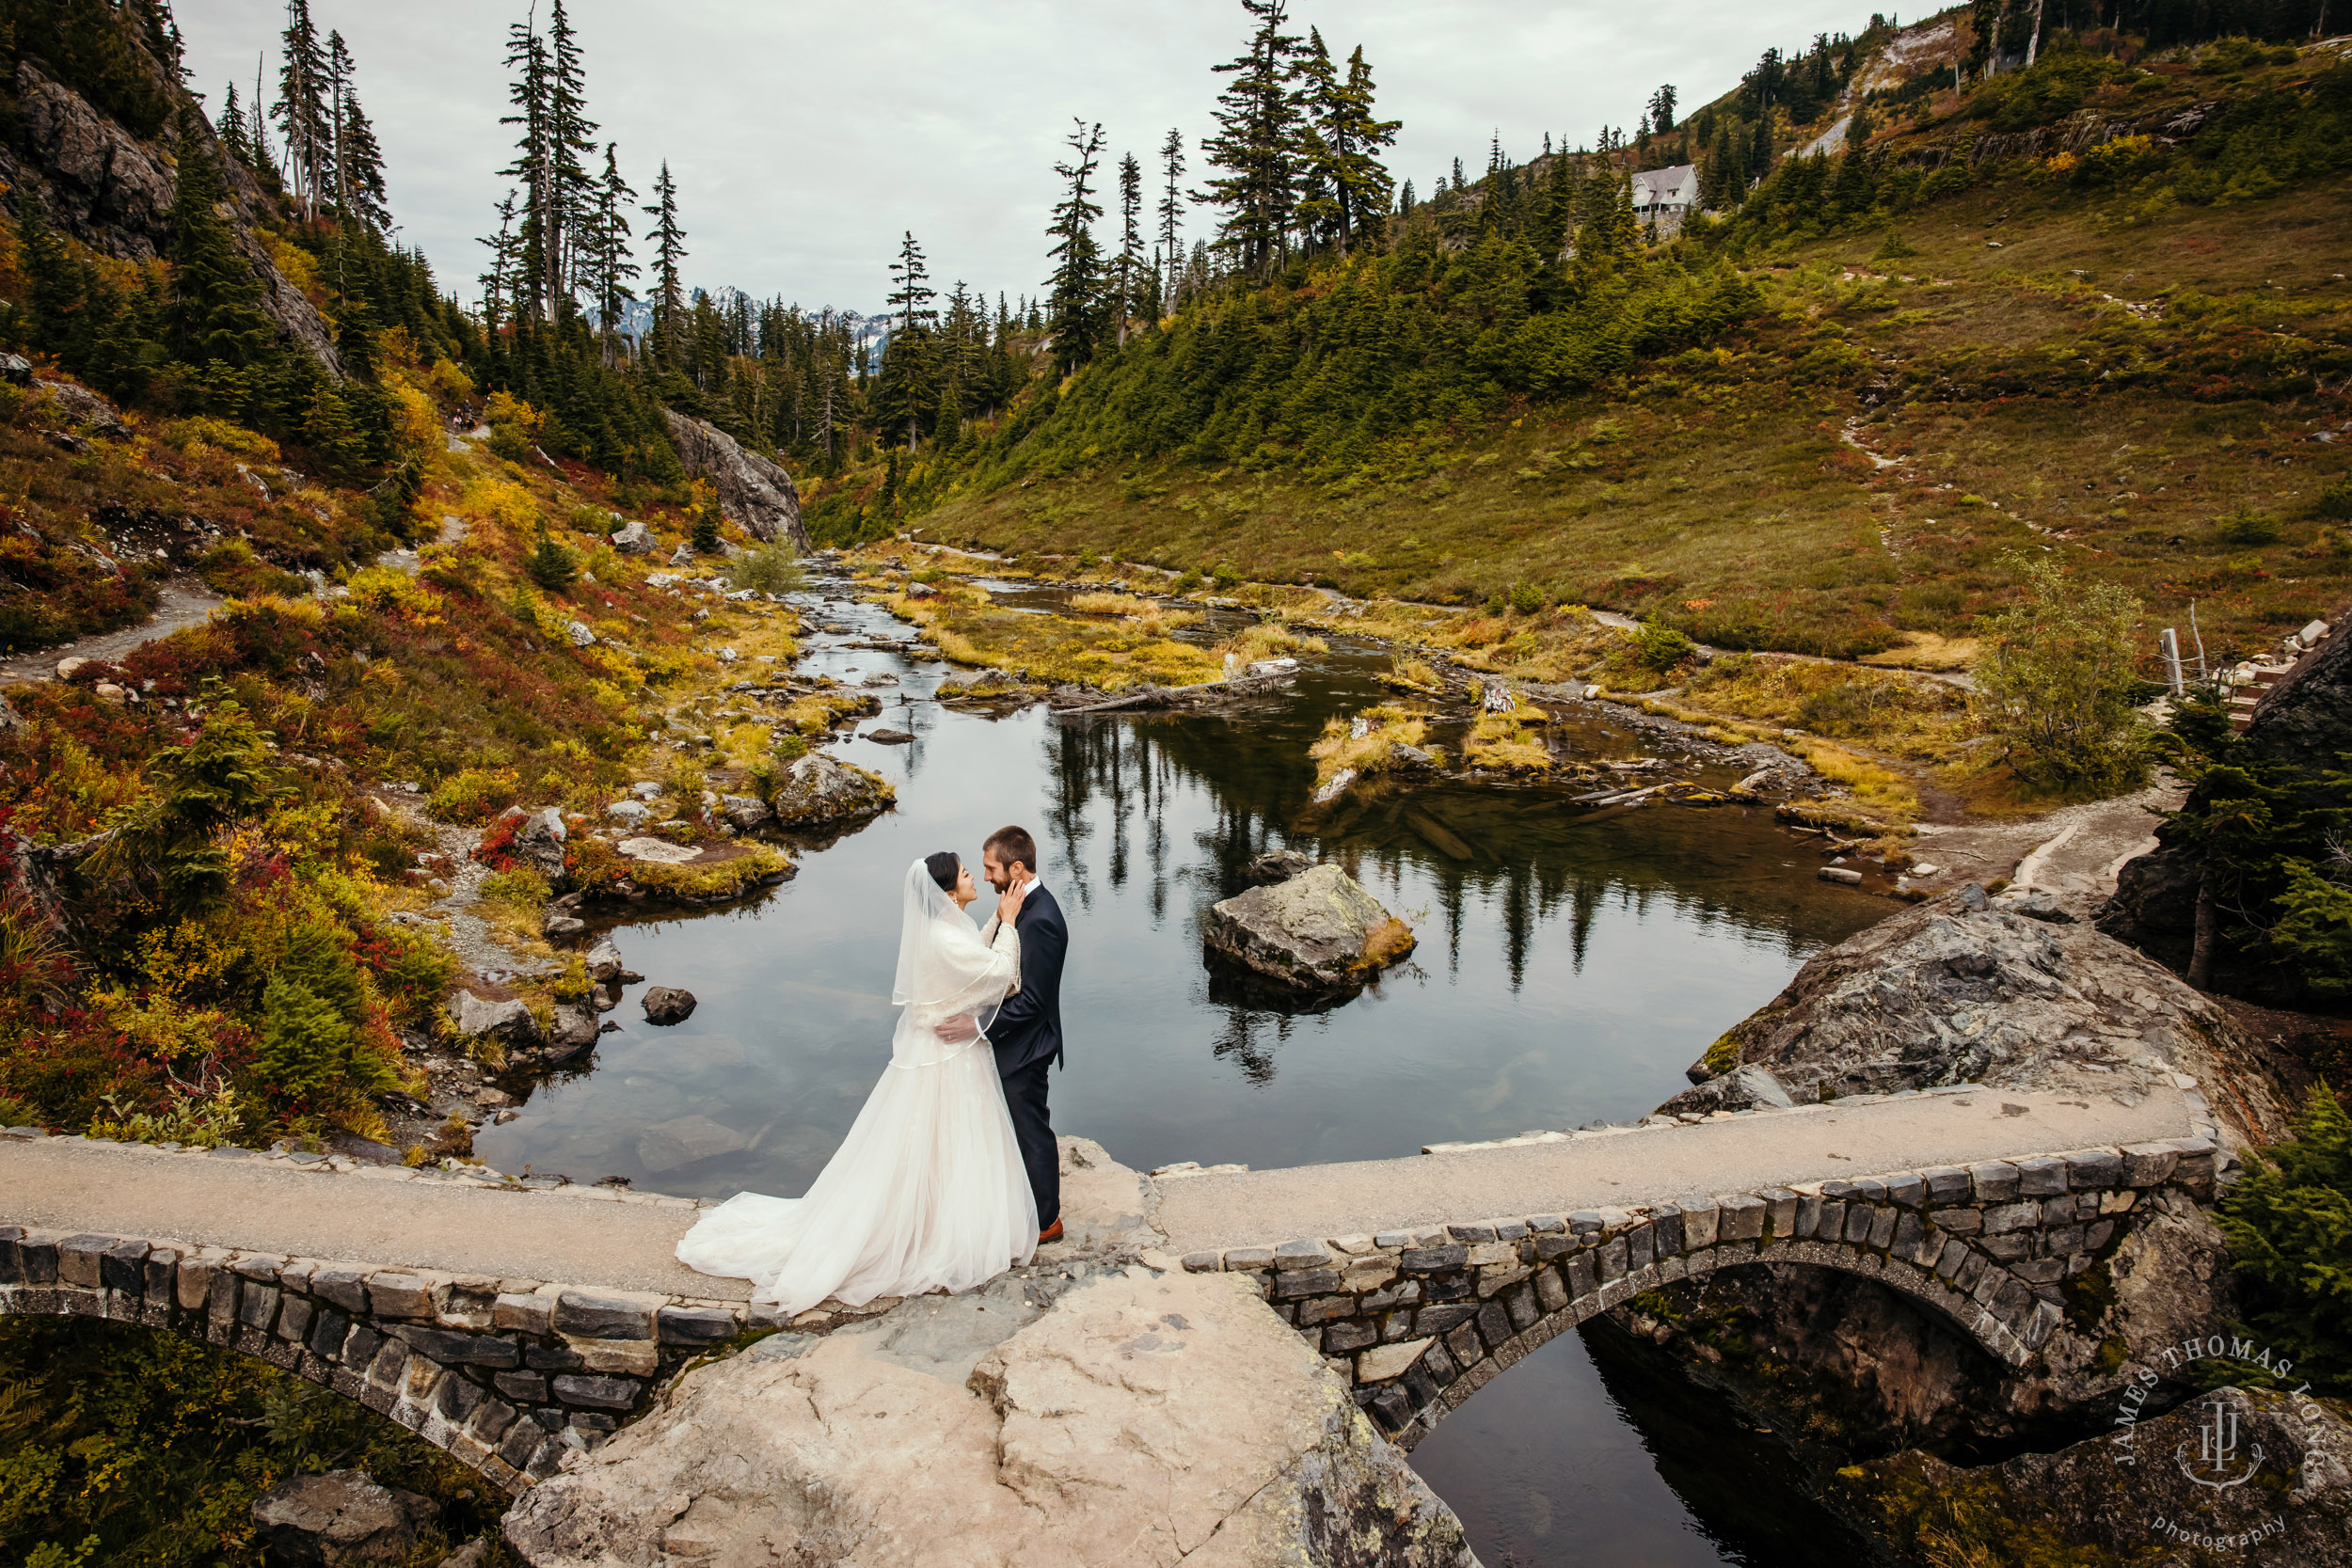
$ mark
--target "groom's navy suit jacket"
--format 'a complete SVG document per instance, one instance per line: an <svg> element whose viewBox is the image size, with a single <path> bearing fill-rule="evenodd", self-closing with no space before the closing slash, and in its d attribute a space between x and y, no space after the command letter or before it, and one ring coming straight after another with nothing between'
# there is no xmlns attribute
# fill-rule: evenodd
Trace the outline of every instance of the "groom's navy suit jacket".
<svg viewBox="0 0 2352 1568"><path fill-rule="evenodd" d="M1005 1001L988 1033L1001 1076L1007 1077L1048 1058L1060 1062L1063 1045L1058 990L1068 944L1068 931L1059 906L1049 891L1040 885L1026 897L1014 922L1021 944L1020 990Z"/></svg>

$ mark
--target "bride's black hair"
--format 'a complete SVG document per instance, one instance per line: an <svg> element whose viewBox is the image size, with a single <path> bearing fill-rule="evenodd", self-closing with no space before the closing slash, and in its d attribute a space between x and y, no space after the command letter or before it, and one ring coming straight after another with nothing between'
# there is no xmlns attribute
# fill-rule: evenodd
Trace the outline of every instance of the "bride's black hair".
<svg viewBox="0 0 2352 1568"><path fill-rule="evenodd" d="M959 856L951 851L939 851L926 856L924 863L929 873L936 884L944 891L953 893L962 863Z"/></svg>

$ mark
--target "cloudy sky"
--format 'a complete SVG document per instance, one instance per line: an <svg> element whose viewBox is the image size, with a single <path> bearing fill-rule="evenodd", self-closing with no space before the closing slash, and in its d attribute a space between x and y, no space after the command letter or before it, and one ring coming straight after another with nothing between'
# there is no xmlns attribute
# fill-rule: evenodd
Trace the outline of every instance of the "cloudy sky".
<svg viewBox="0 0 2352 1568"><path fill-rule="evenodd" d="M758 0L575 0L570 15L586 51L592 113L641 193L666 158L678 185L692 284L872 311L881 308L899 231L914 231L942 287L960 277L987 292L1036 292L1046 273L1042 230L1057 184L1052 171L1073 116L1103 123L1112 153L1133 150L1146 164L1171 125L1195 148L1221 82L1209 68L1236 55L1248 21L1235 0L885 0L818 5ZM1859 31L1869 20L1859 0L1653 0L1641 5L1578 0L1302 0L1294 25L1318 25L1336 57L1362 44L1379 85L1381 113L1403 122L1391 166L1423 193L1456 155L1478 167L1495 133L1516 158L1538 151L1545 131L1586 143L1600 124L1630 125L1655 86L1672 80L1688 106L1724 91L1767 45L1799 46L1819 30ZM512 132L504 127L503 35L530 0L310 0L319 30L340 29L358 61L359 93L385 147L393 208L407 243L424 247L446 287L473 297ZM215 109L229 80L249 96L260 54L274 80L284 0L179 0L193 82Z"/></svg>

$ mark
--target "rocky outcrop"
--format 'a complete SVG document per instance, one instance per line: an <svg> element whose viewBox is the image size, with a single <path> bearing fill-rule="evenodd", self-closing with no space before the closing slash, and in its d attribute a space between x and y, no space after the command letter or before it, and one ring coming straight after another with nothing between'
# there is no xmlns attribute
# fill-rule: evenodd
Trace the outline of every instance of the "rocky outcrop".
<svg viewBox="0 0 2352 1568"><path fill-rule="evenodd" d="M771 803L776 824L787 828L818 827L880 813L895 801L895 790L877 774L822 752L812 752L792 762L778 780Z"/></svg>
<svg viewBox="0 0 2352 1568"><path fill-rule="evenodd" d="M1839 1473L1831 1499L1869 1523L1909 1560L1943 1562L2256 1562L2326 1568L2352 1565L2352 1425L2341 1406L2289 1393L2225 1386L2128 1428L2128 1438L2107 1434L2048 1453L2026 1453L1994 1465L1962 1469L1917 1450ZM2224 1452L2216 1454L2210 1433L2222 1433Z"/></svg>
<svg viewBox="0 0 2352 1568"><path fill-rule="evenodd" d="M525 1496L505 1517L507 1541L535 1568L615 1568L682 1560L1051 1568L1089 1564L1472 1565L1458 1521L1371 1427L1318 1356L1239 1280L1108 1259L1006 1276L968 1295L911 1301L884 1317L820 1338L782 1332L739 1357L691 1372L658 1410Z"/></svg>
<svg viewBox="0 0 2352 1568"><path fill-rule="evenodd" d="M1265 981L1309 994L1353 989L1410 953L1415 942L1408 927L1343 869L1333 865L1316 865L1287 880L1253 888L1212 906L1201 917L1202 939L1210 956L1240 966Z"/></svg>
<svg viewBox="0 0 2352 1568"><path fill-rule="evenodd" d="M2158 964L2090 927L2024 913L1970 884L1881 922L1809 960L1772 1002L1732 1029L1690 1070L1700 1085L1660 1107L1667 1113L1742 1108L1764 1101L1729 1070L1750 1063L1766 1069L1795 1101L1966 1083L2127 1094L2141 1073L2183 1070L2203 1082L2225 1123L2244 1139L2284 1128L2272 1087L2245 1065L2255 1058L2226 1012Z"/></svg>
<svg viewBox="0 0 2352 1568"><path fill-rule="evenodd" d="M275 1561L309 1568L395 1568L407 1562L416 1547L420 1527L431 1522L438 1510L425 1497L380 1484L361 1470L339 1470L317 1475L301 1475L268 1490L254 1502L252 1513L262 1541Z"/></svg>
<svg viewBox="0 0 2352 1568"><path fill-rule="evenodd" d="M762 541L786 541L801 555L811 553L813 546L802 522L797 489L790 475L771 460L742 448L735 439L707 421L665 408L670 434L688 475L709 481L717 491L723 515Z"/></svg>
<svg viewBox="0 0 2352 1568"><path fill-rule="evenodd" d="M40 198L51 222L87 245L125 260L143 261L160 256L169 242L168 215L175 193L175 162L160 142L172 134L168 127L152 142L140 140L77 93L26 60L17 67L16 88L24 130L18 148L0 152L0 193L12 215L27 192ZM328 326L307 297L284 277L255 235L253 219L262 196L250 174L229 159L199 114L197 132L229 180L234 214L230 227L236 245L263 288L258 305L277 327L281 341L298 343L334 374L344 373ZM162 81L162 71L141 53L139 57Z"/></svg>

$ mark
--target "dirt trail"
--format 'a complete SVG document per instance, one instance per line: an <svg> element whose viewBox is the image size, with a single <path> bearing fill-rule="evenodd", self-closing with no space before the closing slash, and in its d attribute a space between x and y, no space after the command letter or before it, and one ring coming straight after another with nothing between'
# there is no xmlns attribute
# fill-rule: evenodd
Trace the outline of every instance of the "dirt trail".
<svg viewBox="0 0 2352 1568"><path fill-rule="evenodd" d="M114 662L144 644L205 622L226 600L192 577L174 577L162 587L156 611L138 626L91 636L44 650L16 656L0 664L0 686L30 683L55 678L56 664L67 657L79 657Z"/></svg>
<svg viewBox="0 0 2352 1568"><path fill-rule="evenodd" d="M2064 808L2033 819L1946 826L1921 824L1913 850L1915 860L1938 866L1938 875L1913 879L1931 889L2005 877L2016 885L2049 893L2067 912L2086 919L2113 894L2122 863L2156 847L2154 832L2164 811L2175 808L2185 799L2185 788L2169 777L2132 795Z"/></svg>

